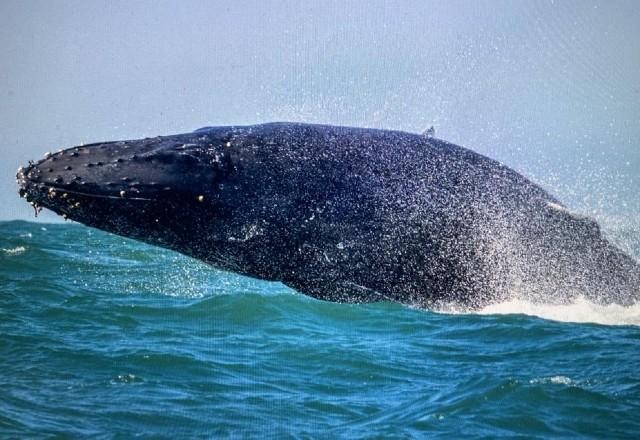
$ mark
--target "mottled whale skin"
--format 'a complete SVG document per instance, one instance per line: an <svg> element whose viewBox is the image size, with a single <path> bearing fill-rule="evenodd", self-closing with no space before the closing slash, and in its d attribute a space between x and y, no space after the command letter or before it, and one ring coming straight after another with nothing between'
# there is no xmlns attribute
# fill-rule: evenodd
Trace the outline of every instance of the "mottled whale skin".
<svg viewBox="0 0 640 440"><path fill-rule="evenodd" d="M250 126L207 127L187 134L77 146L51 155L18 171L20 194L38 208L45 207L65 217L96 228L181 252L218 268L266 280L279 281L303 293L323 300L347 302L395 301L420 307L458 306L470 309L514 297L561 304L580 296L602 303L634 304L640 289L640 271L636 261L605 240L595 221L570 212L553 196L512 169L470 150L433 137L396 131L294 123L270 123Z"/></svg>

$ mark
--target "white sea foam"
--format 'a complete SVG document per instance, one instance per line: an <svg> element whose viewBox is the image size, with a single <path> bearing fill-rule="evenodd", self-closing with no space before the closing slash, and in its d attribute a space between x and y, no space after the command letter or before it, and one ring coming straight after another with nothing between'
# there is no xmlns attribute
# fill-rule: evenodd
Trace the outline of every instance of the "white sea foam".
<svg viewBox="0 0 640 440"><path fill-rule="evenodd" d="M568 304L548 304L536 303L525 300L514 299L501 303L486 306L476 313L484 315L496 314L500 315L511 314L525 314L555 321L585 323L595 323L609 325L635 325L640 326L640 301L630 306L623 306L616 304L603 305L594 303L583 298L579 298Z"/></svg>
<svg viewBox="0 0 640 440"><path fill-rule="evenodd" d="M568 377L559 375L557 376L546 377L540 378L532 379L528 382L531 384L545 384L550 383L548 384L565 385L571 385L575 383Z"/></svg>
<svg viewBox="0 0 640 440"><path fill-rule="evenodd" d="M24 246L16 246L18 247L8 249L4 248L0 249L5 255L11 256L15 256L20 255L24 253L26 249Z"/></svg>

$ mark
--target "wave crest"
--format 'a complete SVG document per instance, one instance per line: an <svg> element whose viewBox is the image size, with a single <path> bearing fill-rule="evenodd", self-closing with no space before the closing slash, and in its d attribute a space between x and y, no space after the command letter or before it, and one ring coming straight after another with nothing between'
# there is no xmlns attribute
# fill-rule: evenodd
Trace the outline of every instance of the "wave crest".
<svg viewBox="0 0 640 440"><path fill-rule="evenodd" d="M631 325L640 326L640 302L627 306L615 304L597 304L582 297L578 297L572 303L562 304L553 304L537 303L520 299L513 299L503 302L486 306L475 313L483 315L523 314L561 322L588 323L611 325Z"/></svg>

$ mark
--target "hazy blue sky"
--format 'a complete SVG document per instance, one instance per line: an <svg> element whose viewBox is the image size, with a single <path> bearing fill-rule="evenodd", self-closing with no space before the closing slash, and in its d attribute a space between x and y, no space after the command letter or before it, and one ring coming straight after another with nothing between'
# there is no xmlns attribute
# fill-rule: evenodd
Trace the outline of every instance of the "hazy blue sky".
<svg viewBox="0 0 640 440"><path fill-rule="evenodd" d="M433 124L437 135L501 160L541 182L574 207L599 213L640 212L640 2L622 2L552 1L395 1L391 2L307 1L206 2L186 1L0 1L0 219L33 217L32 209L17 196L14 169L46 152L82 143L186 132L205 125L242 124L281 120L317 122L420 131Z"/></svg>

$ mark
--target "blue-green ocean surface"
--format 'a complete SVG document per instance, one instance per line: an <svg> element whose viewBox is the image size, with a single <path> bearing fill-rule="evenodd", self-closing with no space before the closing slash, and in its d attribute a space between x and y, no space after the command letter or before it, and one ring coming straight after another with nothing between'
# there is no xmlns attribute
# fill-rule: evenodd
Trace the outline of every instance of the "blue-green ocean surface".
<svg viewBox="0 0 640 440"><path fill-rule="evenodd" d="M388 303L349 305L321 302L299 294L279 284L261 282L221 272L177 254L73 224L0 222L0 438L60 437L65 438L373 438L638 438L640 434L640 329L639 309L578 304L561 308L506 304L474 314L435 313ZM554 319L515 314L519 310Z"/></svg>

